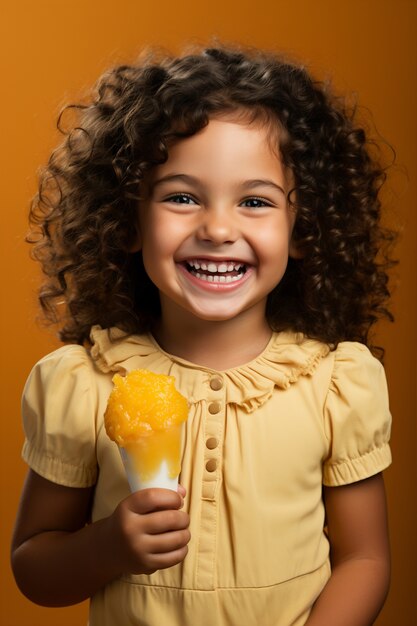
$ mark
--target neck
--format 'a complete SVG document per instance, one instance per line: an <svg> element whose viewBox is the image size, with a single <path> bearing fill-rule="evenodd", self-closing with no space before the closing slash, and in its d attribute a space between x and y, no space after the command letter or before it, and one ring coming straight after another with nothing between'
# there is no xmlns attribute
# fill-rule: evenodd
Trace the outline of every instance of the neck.
<svg viewBox="0 0 417 626"><path fill-rule="evenodd" d="M255 315L251 311L234 319L221 321L207 321L189 315L179 308L175 315L162 315L160 322L153 328L153 333L160 346L167 352L175 355L196 364L218 370L225 370L242 365L256 358L265 348L271 337L271 330L265 318L264 313Z"/></svg>

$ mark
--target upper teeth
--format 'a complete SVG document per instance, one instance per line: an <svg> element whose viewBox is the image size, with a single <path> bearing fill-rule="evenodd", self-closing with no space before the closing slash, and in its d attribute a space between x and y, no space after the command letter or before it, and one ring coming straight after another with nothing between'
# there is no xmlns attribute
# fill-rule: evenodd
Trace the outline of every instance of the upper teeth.
<svg viewBox="0 0 417 626"><path fill-rule="evenodd" d="M238 262L228 261L224 262L216 263L212 261L208 262L191 260L187 263L196 270L201 269L213 273L222 273L234 271L237 271L242 268L244 264Z"/></svg>

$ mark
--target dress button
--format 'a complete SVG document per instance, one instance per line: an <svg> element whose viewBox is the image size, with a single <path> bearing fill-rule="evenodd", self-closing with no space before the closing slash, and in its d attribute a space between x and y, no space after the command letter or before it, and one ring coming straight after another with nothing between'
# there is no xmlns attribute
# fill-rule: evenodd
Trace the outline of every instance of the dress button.
<svg viewBox="0 0 417 626"><path fill-rule="evenodd" d="M206 447L209 449L215 449L218 445L218 441L215 437L211 437L206 440Z"/></svg>
<svg viewBox="0 0 417 626"><path fill-rule="evenodd" d="M210 388L215 391L221 390L223 386L223 382L221 378L212 378L210 381Z"/></svg>
<svg viewBox="0 0 417 626"><path fill-rule="evenodd" d="M214 472L217 468L217 461L214 459L209 459L206 464L206 468L208 472Z"/></svg>
<svg viewBox="0 0 417 626"><path fill-rule="evenodd" d="M209 404L208 409L209 413L212 414L216 414L220 412L221 408L221 406L219 402L213 402Z"/></svg>

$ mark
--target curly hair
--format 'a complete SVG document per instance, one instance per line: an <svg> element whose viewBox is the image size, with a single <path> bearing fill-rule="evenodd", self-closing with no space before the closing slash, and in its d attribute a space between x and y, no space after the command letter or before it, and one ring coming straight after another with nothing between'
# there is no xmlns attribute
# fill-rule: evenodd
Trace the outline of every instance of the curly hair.
<svg viewBox="0 0 417 626"><path fill-rule="evenodd" d="M247 111L254 119L268 119L284 130L277 148L285 166L292 170L295 184L288 197L297 213L293 237L301 253L301 259L290 259L284 277L267 299L267 318L272 330L293 330L335 346L343 339L369 344L370 328L381 317L393 318L385 306L389 295L389 252L395 233L382 227L379 191L386 177L385 169L372 154L372 145L363 128L356 124L356 110L331 94L327 84L313 80L305 69L271 52L220 45L214 48L198 49L178 57L147 50L135 65L122 65L103 74L89 103L66 106L77 117L70 130L63 130L61 116L57 127L66 135L62 144L54 151L40 177L39 191L30 209L32 255L41 262L46 278L38 297L47 320L61 322L60 338L64 341L87 342L92 324L108 328L115 325L129 333L146 332L160 313L158 292L145 272L140 253L130 253L136 232L138 202L146 172L167 160L170 145L181 138L193 135L207 125L211 117L230 111Z"/></svg>

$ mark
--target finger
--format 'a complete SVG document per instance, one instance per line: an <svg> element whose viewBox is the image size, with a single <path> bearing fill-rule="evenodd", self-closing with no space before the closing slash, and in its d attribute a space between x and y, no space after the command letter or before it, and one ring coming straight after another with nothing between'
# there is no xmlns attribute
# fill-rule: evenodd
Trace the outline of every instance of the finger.
<svg viewBox="0 0 417 626"><path fill-rule="evenodd" d="M131 495L128 500L128 506L131 511L140 514L147 514L155 511L170 510L175 510L181 508L182 504L182 497L176 492L169 489L151 488L139 491Z"/></svg>
<svg viewBox="0 0 417 626"><path fill-rule="evenodd" d="M168 553L154 554L149 557L150 566L156 570L168 568L173 566L183 561L188 552L188 546L184 546L184 547L174 551Z"/></svg>
<svg viewBox="0 0 417 626"><path fill-rule="evenodd" d="M185 498L186 494L186 490L183 486L179 484L178 487L178 491L179 495L183 498Z"/></svg>
<svg viewBox="0 0 417 626"><path fill-rule="evenodd" d="M164 554L176 551L184 547L189 543L191 535L188 529L170 532L159 535L148 536L148 553L153 555L158 554Z"/></svg>
<svg viewBox="0 0 417 626"><path fill-rule="evenodd" d="M189 516L185 511L171 510L159 511L148 514L143 521L144 527L144 532L150 535L157 535L177 530L182 530L189 527Z"/></svg>

